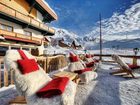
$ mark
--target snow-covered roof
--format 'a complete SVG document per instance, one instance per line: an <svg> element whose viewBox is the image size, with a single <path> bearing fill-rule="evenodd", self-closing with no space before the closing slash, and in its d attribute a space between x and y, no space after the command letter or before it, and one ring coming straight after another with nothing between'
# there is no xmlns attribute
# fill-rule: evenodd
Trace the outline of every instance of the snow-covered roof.
<svg viewBox="0 0 140 105"><path fill-rule="evenodd" d="M57 16L57 14L55 12L49 5L45 0L42 0L53 13Z"/></svg>

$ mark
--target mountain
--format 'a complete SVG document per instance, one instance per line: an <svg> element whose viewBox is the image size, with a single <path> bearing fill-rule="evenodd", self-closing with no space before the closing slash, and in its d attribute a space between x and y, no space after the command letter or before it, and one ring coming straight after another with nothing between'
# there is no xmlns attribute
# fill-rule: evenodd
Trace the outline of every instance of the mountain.
<svg viewBox="0 0 140 105"><path fill-rule="evenodd" d="M131 6L131 7L124 11L125 12L121 14L119 13L114 13L113 16L107 19L102 19L102 32L103 44L103 48L111 48L115 46L122 48L130 48L139 47L140 43L140 3L138 3ZM87 34L83 37L83 39L85 42L85 48L90 49L99 49L99 34L100 36L99 22L97 22L95 26L91 29L93 30Z"/></svg>
<svg viewBox="0 0 140 105"><path fill-rule="evenodd" d="M64 39L64 42L68 44L71 44L74 40L77 45L82 44L82 42L83 38L81 37L80 37L72 32L67 31L66 29L54 28L56 31L54 36L51 36L52 38L57 39Z"/></svg>
<svg viewBox="0 0 140 105"><path fill-rule="evenodd" d="M103 48L110 48L123 49L127 49L140 48L140 38L135 38L137 39L130 39L116 40L108 41L104 41L102 45L103 45ZM98 41L98 43L92 42L94 43L90 42L86 44L85 48L89 50L95 50L99 49L99 45L100 46Z"/></svg>
<svg viewBox="0 0 140 105"><path fill-rule="evenodd" d="M102 22L102 31L103 39L108 40L118 40L125 39L127 36L130 40L131 39L139 38L140 28L140 3L137 3L133 5L129 8L124 11L125 12L121 14L116 12L116 13L113 14L112 17L111 17L107 19L102 19L101 24ZM99 26L99 22L97 22L95 26L91 29L93 30L84 36L87 37L90 39L100 38L99 37L100 33L99 33L100 31Z"/></svg>

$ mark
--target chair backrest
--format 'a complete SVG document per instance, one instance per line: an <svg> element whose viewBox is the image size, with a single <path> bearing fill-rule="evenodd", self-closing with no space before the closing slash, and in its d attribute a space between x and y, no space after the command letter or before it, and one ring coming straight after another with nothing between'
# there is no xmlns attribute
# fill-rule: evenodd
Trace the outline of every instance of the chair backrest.
<svg viewBox="0 0 140 105"><path fill-rule="evenodd" d="M13 76L16 88L20 95L29 96L35 94L36 92L37 91L50 81L51 79L39 65L37 66L39 66L39 70L26 74L25 75L21 74L20 70L17 63L17 60L21 59L21 57L18 51L16 50L8 50L6 53L4 60L6 68L8 69L6 70L14 70L14 74ZM30 59L35 59L35 57L31 55L31 54L26 51L24 51L25 55Z"/></svg>
<svg viewBox="0 0 140 105"><path fill-rule="evenodd" d="M76 71L81 70L85 68L84 62L82 62L82 61L79 57L79 56L72 52L71 52L69 57L69 61L68 70L73 72ZM72 57L73 56L77 56L78 60L79 61L74 61L72 62L70 61L70 57Z"/></svg>
<svg viewBox="0 0 140 105"><path fill-rule="evenodd" d="M116 55L112 55L112 59L116 61L122 69L131 70L131 68L129 68L129 67L123 60L120 56Z"/></svg>

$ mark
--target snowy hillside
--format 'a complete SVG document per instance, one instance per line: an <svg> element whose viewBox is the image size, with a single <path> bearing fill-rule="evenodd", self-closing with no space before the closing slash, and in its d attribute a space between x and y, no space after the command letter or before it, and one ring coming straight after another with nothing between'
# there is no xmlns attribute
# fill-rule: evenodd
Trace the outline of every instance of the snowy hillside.
<svg viewBox="0 0 140 105"><path fill-rule="evenodd" d="M112 47L121 48L132 48L136 47L140 48L140 3L136 3L138 4L133 5L129 8L126 10L125 10L124 14L114 13L114 14L111 18L105 19L102 20L102 26L103 44L103 48L114 48ZM83 45L86 49L99 49L99 23L98 21L95 27L93 27L93 30L84 36L82 37L80 37L77 35L64 29L55 28L56 30L56 34L51 38L59 38L64 39L65 43L69 44L73 42L71 41L75 41L78 45L79 44Z"/></svg>
<svg viewBox="0 0 140 105"><path fill-rule="evenodd" d="M71 41L75 41L78 44L82 44L86 49L91 50L98 50L99 48L99 40L100 42L99 38L97 38L85 36L83 38L78 36L78 35L75 34L64 29L61 29L55 28L56 30L56 34L53 36L50 37L57 39L61 39L63 38L65 43L69 44L73 42ZM136 47L140 48L140 38L137 38L133 39L135 38L128 39L124 38L126 39L109 40L103 39L103 48L117 48L121 49L123 48L130 49L134 49L132 48Z"/></svg>
<svg viewBox="0 0 140 105"><path fill-rule="evenodd" d="M114 47L121 48L132 48L136 47L140 48L140 3L138 3L136 4L131 6L129 9L125 10L124 14L114 13L114 14L111 18L105 19L102 20L102 28L103 44L103 48L110 48ZM93 30L84 36L85 46L88 49L99 49L99 34L100 30L99 27L99 23L98 21L95 27L93 27Z"/></svg>
<svg viewBox="0 0 140 105"><path fill-rule="evenodd" d="M114 13L114 14L111 18L105 19L102 20L102 31L103 39L108 40L116 40L127 39L125 38L129 39L133 39L140 38L140 3L138 3L136 4L131 6L129 9L125 10L124 14L116 13ZM99 26L99 22L97 22L96 26L92 28L94 29L86 35L85 34L85 38L88 38L90 41L91 39L94 40L95 38L99 38L99 33L100 31Z"/></svg>
<svg viewBox="0 0 140 105"><path fill-rule="evenodd" d="M55 27L56 32L54 36L51 37L57 39L62 39L63 38L65 43L70 44L74 41L78 44L78 45L82 43L82 38L75 34L64 29L56 28Z"/></svg>
<svg viewBox="0 0 140 105"><path fill-rule="evenodd" d="M134 47L140 48L140 38L136 38L138 39L129 39L125 40L127 39L123 40L119 40L105 41L103 43L103 48L109 48L124 49L131 49L136 48ZM100 47L99 43L91 42L90 42L85 45L86 49L91 49L95 50L99 49L99 45Z"/></svg>

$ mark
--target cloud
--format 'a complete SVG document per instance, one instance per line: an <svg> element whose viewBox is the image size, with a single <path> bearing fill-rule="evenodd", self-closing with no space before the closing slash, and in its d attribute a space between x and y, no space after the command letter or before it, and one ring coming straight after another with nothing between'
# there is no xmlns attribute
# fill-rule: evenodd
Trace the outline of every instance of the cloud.
<svg viewBox="0 0 140 105"><path fill-rule="evenodd" d="M137 3L137 4L130 6L132 7L128 9L123 13L125 14L114 13L112 17L107 19L102 20L102 31L105 39L111 39L109 40L116 38L122 38L126 37L126 34L128 34L128 37L131 38L136 37L134 38L139 37L140 37L138 34L140 33L140 3ZM93 31L88 34L87 36L98 37L99 35L99 27L95 26L97 27L93 27ZM97 25L99 23L98 21ZM130 33L132 34L129 34Z"/></svg>

